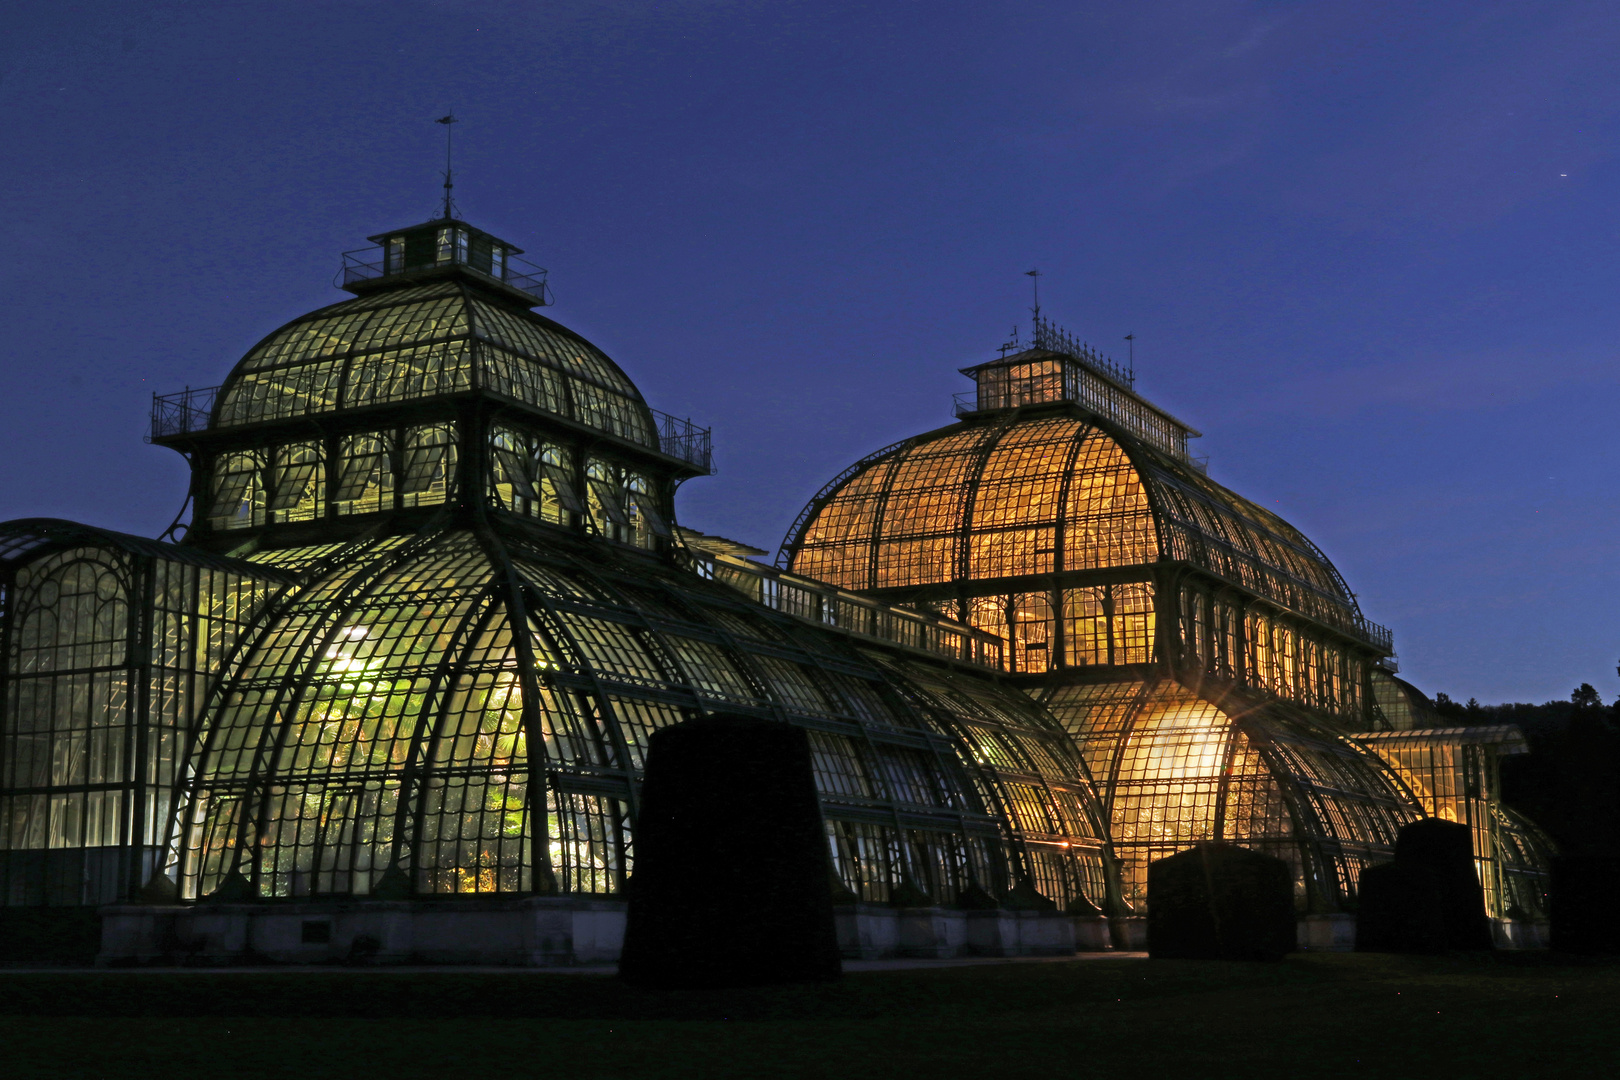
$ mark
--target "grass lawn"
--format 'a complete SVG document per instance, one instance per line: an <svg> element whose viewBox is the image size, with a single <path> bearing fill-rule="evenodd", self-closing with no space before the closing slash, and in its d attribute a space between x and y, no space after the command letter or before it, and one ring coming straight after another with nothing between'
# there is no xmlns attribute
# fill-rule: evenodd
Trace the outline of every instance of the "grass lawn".
<svg viewBox="0 0 1620 1080"><path fill-rule="evenodd" d="M1111 958L851 974L834 984L682 994L633 990L610 977L514 971L480 973L355 971L0 973L0 1077L346 1077L817 1077L945 1080L956 1076L1041 1077L1368 1076L1456 1078L1620 1075L1620 963L1531 954L1431 957L1305 953L1271 965Z"/></svg>

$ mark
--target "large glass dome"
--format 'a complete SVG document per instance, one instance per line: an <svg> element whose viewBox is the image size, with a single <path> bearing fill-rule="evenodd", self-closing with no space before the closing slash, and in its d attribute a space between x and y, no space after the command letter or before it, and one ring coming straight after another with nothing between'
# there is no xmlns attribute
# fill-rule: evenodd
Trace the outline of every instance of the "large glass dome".
<svg viewBox="0 0 1620 1080"><path fill-rule="evenodd" d="M1072 736L1106 807L1126 905L1144 906L1148 863L1203 840L1227 840L1274 852L1294 865L1298 901L1304 910L1334 910L1353 899L1361 867L1387 857L1399 826L1415 814L1411 799L1383 761L1343 738L1372 726L1368 673L1388 652L1388 633L1366 621L1333 564L1297 528L1214 481L1185 451L1187 429L1145 401L1116 376L1065 354L1040 350L970 370L980 384L957 424L905 440L860 460L823 488L801 514L782 548L790 570L898 603L939 611L1002 639L1006 669ZM1012 378L1034 363L1076 369Z"/></svg>
<svg viewBox="0 0 1620 1080"><path fill-rule="evenodd" d="M850 589L880 591L934 584L1149 564L1162 558L1191 562L1322 620L1355 628L1363 624L1357 604L1337 571L1314 544L1281 518L1213 481L1188 463L1120 438L1080 415L1032 416L1011 413L1000 423L958 424L907 440L866 457L830 483L808 504L784 546L794 570Z"/></svg>
<svg viewBox="0 0 1620 1080"><path fill-rule="evenodd" d="M555 322L464 280L453 279L363 295L311 312L268 335L237 364L219 392L210 426L213 430L482 390L518 401L564 419L658 450L660 443L652 415L637 389L619 367L596 347Z"/></svg>

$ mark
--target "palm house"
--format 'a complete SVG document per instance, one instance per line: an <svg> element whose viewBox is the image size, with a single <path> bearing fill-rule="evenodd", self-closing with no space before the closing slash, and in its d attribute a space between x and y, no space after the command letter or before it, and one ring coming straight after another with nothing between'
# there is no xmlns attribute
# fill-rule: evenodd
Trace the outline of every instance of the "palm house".
<svg viewBox="0 0 1620 1080"><path fill-rule="evenodd" d="M1397 827L1426 813L1470 822L1493 915L1539 916L1545 840L1496 800L1495 760L1525 747L1514 729L1436 730L1421 695L1395 678L1389 632L1367 621L1327 557L1287 523L1212 481L1186 447L1194 432L1135 393L1129 376L1042 321L1035 346L967 370L979 385L954 424L863 458L814 497L771 566L757 549L679 526L678 487L712 471L709 430L653 410L621 368L597 347L544 315L547 277L511 245L451 216L383 234L344 258L344 299L272 331L216 387L154 398L150 438L190 463L189 522L154 540L49 518L0 524L0 959L21 956L38 926L98 928L102 963L356 959L548 964L613 959L622 931L647 739L657 729L717 711L794 724L810 738L846 955L1052 952L1139 942L1146 863L1202 839L1227 838L1289 859L1302 915L1344 914L1361 866L1388 858Z"/></svg>
<svg viewBox="0 0 1620 1080"><path fill-rule="evenodd" d="M1299 910L1326 913L1351 908L1361 868L1389 859L1399 825L1429 813L1472 824L1488 908L1530 915L1541 911L1547 841L1495 798L1497 756L1526 750L1516 731L1457 743L1458 733L1388 734L1434 724L1422 696L1396 678L1391 633L1365 617L1341 576L1317 546L1283 519L1215 482L1188 445L1199 433L1138 394L1133 371L1112 362L1037 314L1032 346L1004 346L1000 358L964 369L977 388L956 401L956 423L868 454L830 482L803 509L782 547L780 561L792 571L888 602L957 619L1002 641L1007 679L1040 702L1071 737L1105 806L1126 906L1143 907L1148 863L1203 840L1228 840L1285 858L1294 865ZM1470 776L1438 780L1425 771L1441 758Z"/></svg>

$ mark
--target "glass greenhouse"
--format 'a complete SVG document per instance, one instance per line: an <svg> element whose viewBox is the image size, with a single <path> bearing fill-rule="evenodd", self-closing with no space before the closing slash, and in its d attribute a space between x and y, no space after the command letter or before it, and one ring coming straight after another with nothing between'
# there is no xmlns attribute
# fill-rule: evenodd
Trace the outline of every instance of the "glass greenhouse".
<svg viewBox="0 0 1620 1080"><path fill-rule="evenodd" d="M952 617L1002 639L1010 679L1042 703L1075 741L1106 808L1126 904L1142 908L1148 863L1201 840L1230 840L1284 857L1294 865L1300 910L1332 913L1352 903L1361 867L1389 859L1399 825L1428 813L1446 813L1412 791L1413 775L1399 760L1358 736L1395 727L1378 702L1398 694L1390 632L1366 619L1339 573L1318 548L1288 522L1211 480L1187 444L1199 434L1137 394L1132 375L1038 318L1034 346L965 370L978 388L957 401L958 422L877 451L842 472L805 507L782 546L781 560L790 570L880 599ZM1521 892L1539 907L1547 844L1524 822L1522 846L1494 844L1481 831L1479 859L1526 880ZM1494 801L1490 815L1513 816ZM1489 888L1493 911L1507 910Z"/></svg>
<svg viewBox="0 0 1620 1080"><path fill-rule="evenodd" d="M1471 823L1493 915L1538 916L1548 843L1497 799L1496 758L1524 749L1513 733L1438 729L1418 693L1395 678L1390 633L1367 620L1331 562L1293 526L1211 480L1187 446L1198 433L1138 395L1131 375L1039 319L1035 346L965 370L977 381L953 424L863 457L810 501L771 566L753 549L678 525L677 487L712 470L709 431L655 410L603 351L545 316L546 278L510 244L451 218L373 236L374 247L345 257L344 300L280 327L249 350L220 386L153 399L151 441L183 453L191 467L189 522L156 541L53 519L0 524L0 907L301 903L541 897L618 903L634 865L640 782L649 734L691 717L723 711L799 725L810 737L837 897L843 903L1140 914L1149 862L1201 840L1226 839L1280 855L1294 867L1300 912L1346 911L1362 866L1388 858L1397 828L1428 813Z"/></svg>
<svg viewBox="0 0 1620 1080"><path fill-rule="evenodd" d="M597 348L531 309L544 290L513 287L452 244L413 244L406 229L397 270L354 277L352 298L294 321L255 345L220 387L156 400L152 440L185 453L192 465L193 520L181 543L155 542L51 520L0 526L7 605L0 892L8 904L84 905L144 896L259 898L472 895L619 896L632 865L640 770L651 731L716 709L796 723L809 730L836 875L847 897L882 903L899 887L949 905L970 889L1002 897L1022 888L1058 904L1116 905L1104 817L1075 746L1041 706L1000 678L998 639L736 560L720 573L698 534L675 531L674 488L709 469L708 432L651 410L623 372ZM475 231L459 222L436 222L417 231Z"/></svg>

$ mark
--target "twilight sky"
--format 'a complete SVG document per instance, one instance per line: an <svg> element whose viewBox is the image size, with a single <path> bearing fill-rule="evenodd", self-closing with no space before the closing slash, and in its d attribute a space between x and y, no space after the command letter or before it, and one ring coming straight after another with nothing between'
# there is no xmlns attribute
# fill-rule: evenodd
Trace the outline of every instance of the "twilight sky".
<svg viewBox="0 0 1620 1080"><path fill-rule="evenodd" d="M345 296L331 285L339 254L372 233L435 216L445 110L458 115L458 203L466 219L519 244L552 273L556 317L618 359L655 407L714 426L719 473L682 491L684 523L773 549L802 504L843 466L890 441L948 423L960 366L987 359L1028 307L1027 268L1041 268L1044 312L1119 358L1134 331L1139 390L1203 431L1213 477L1293 520L1336 561L1371 619L1393 627L1404 675L1425 689L1488 702L1563 697L1581 680L1620 692L1619 367L1620 7L1611 2L1429 3L727 0L92 2L14 0L0 7L0 201L11 224L1 257L0 420L9 467L0 472L0 518L53 515L153 536L167 526L184 496L183 460L142 442L151 392L217 384L251 344L284 321Z"/></svg>

